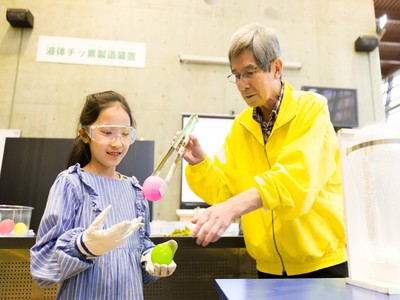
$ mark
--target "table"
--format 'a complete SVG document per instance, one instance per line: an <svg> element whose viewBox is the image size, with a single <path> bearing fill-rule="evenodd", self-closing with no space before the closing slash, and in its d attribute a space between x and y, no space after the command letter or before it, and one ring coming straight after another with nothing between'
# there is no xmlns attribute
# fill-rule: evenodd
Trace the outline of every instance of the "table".
<svg viewBox="0 0 400 300"><path fill-rule="evenodd" d="M37 237L0 237L0 249L28 249L32 247L35 243ZM172 237L150 236L150 239L156 244L165 242L171 239L176 240L179 246L179 249L206 249L196 244L196 239L191 237ZM220 238L216 243L210 243L207 247L207 249L214 248L245 248L243 236L229 236Z"/></svg>
<svg viewBox="0 0 400 300"><path fill-rule="evenodd" d="M340 300L400 300L400 295L390 295L381 293L355 286L346 283L344 278L333 279L216 279L216 286L220 299L225 300L245 300L249 299L254 300L262 299L285 300Z"/></svg>
<svg viewBox="0 0 400 300"><path fill-rule="evenodd" d="M257 274L254 261L249 255L246 250L243 236L226 236L206 247L198 246L195 239L191 237L174 237L179 246L174 258L177 265L177 271L171 276L159 280L144 287L145 300L181 299L202 300L218 300L219 296L215 288L215 278L257 278ZM35 237L0 237L0 299L54 299L57 292L57 286L44 289L40 288L32 279L30 273L30 255L29 250L35 243ZM158 237L150 236L151 240L156 244L162 243L172 238L166 237Z"/></svg>

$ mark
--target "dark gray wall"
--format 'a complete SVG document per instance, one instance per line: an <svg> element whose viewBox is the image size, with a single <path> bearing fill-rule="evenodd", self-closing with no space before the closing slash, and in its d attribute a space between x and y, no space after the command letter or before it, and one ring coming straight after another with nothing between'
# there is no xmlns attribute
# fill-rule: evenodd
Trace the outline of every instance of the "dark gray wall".
<svg viewBox="0 0 400 300"><path fill-rule="evenodd" d="M3 160L0 178L0 204L30 206L34 207L30 226L36 233L46 205L48 193L56 177L62 170L66 169L66 159L72 147L73 139L32 138L6 138ZM117 169L121 173L128 176L136 176L141 184L153 172L154 158L154 141L136 141L130 148L126 156Z"/></svg>

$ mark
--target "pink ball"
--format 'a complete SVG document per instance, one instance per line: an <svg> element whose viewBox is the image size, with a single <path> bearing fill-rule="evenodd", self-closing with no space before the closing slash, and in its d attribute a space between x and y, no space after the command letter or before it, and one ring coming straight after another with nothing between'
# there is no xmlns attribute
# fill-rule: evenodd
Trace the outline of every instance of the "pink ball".
<svg viewBox="0 0 400 300"><path fill-rule="evenodd" d="M14 221L10 219L4 219L4 220L0 222L0 234L10 234L12 231L15 225Z"/></svg>
<svg viewBox="0 0 400 300"><path fill-rule="evenodd" d="M151 201L157 201L161 199L163 195L162 194L160 190L164 183L163 179L157 176L149 176L144 182L142 188L142 193L145 198Z"/></svg>

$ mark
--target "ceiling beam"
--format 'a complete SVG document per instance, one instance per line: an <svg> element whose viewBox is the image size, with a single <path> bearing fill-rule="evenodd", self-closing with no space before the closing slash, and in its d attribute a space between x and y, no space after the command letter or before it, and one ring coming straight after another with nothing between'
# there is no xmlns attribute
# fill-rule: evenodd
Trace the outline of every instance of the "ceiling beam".
<svg viewBox="0 0 400 300"><path fill-rule="evenodd" d="M396 33L398 32L385 31L380 40L380 42L400 42L400 34Z"/></svg>
<svg viewBox="0 0 400 300"><path fill-rule="evenodd" d="M390 24L391 25L400 25L400 19L390 19L388 18L386 22L386 26ZM376 22L379 22L380 19L378 18L376 18Z"/></svg>
<svg viewBox="0 0 400 300"><path fill-rule="evenodd" d="M395 47L400 47L400 40L399 42L389 41L382 41L382 39L379 43L380 46Z"/></svg>
<svg viewBox="0 0 400 300"><path fill-rule="evenodd" d="M378 20L382 15L386 14L389 22L390 19L391 20L400 20L400 11L394 11L383 9L375 8L375 15Z"/></svg>
<svg viewBox="0 0 400 300"><path fill-rule="evenodd" d="M400 65L400 60L382 60L381 58L380 62L381 64L394 65Z"/></svg>

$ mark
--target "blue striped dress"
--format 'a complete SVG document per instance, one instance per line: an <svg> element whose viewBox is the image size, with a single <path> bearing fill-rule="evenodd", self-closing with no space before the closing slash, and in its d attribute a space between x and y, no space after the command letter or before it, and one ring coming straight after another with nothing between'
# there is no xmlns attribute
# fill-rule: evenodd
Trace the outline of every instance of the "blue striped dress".
<svg viewBox="0 0 400 300"><path fill-rule="evenodd" d="M150 231L148 202L143 198L140 185L135 177L121 176L121 180L97 176L91 173L82 171L78 163L59 174L50 190L46 207L38 231L35 245L30 249L31 263L31 273L36 282L43 288L48 287L56 283L61 283L56 299L80 300L97 299L143 299L143 285L154 281L158 277L151 276L141 267L140 259L143 252L155 244L149 238ZM142 215L145 226L136 232L122 245L98 258L88 259L77 251L75 244L77 236L86 230L100 212L109 205L113 205L102 225L106 228L125 220L131 220Z"/></svg>

